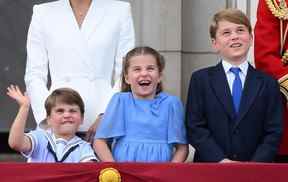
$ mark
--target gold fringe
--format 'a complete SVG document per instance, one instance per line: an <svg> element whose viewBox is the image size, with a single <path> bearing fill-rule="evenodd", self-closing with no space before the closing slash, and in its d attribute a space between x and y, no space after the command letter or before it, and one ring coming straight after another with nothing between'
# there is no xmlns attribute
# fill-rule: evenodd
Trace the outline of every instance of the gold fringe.
<svg viewBox="0 0 288 182"><path fill-rule="evenodd" d="M285 96L288 101L288 74L285 75L278 80L278 81L280 85L280 90Z"/></svg>

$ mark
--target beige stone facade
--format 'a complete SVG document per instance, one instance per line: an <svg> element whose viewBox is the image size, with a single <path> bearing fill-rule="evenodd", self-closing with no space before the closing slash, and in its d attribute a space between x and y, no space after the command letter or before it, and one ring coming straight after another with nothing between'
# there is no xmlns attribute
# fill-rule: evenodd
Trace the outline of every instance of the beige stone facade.
<svg viewBox="0 0 288 182"><path fill-rule="evenodd" d="M217 57L211 48L208 30L211 17L217 11L223 8L232 7L236 7L244 11L250 18L253 24L255 23L256 8L258 0L174 0L127 0L132 4L132 8L136 32L137 45L148 45L160 51L166 57L166 68L164 74L164 83L166 91L181 97L185 105L187 92L190 76L192 72L201 68L216 64L217 62ZM250 59L253 64L253 56L251 53Z"/></svg>

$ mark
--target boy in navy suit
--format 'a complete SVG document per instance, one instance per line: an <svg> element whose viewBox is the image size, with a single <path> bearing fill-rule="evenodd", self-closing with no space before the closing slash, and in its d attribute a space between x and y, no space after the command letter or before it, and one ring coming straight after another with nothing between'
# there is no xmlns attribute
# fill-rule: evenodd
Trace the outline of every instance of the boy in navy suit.
<svg viewBox="0 0 288 182"><path fill-rule="evenodd" d="M253 41L252 30L249 20L245 14L239 10L235 9L225 9L216 13L210 26L210 34L212 42L212 46L218 54L220 58L220 63L215 66L206 68L193 73L191 79L188 94L186 117L187 121L188 139L189 143L196 149L194 160L200 162L223 162L246 161L269 162L273 161L275 155L278 147L282 132L282 112L279 85L277 81L265 74L254 69L247 61L247 53Z"/></svg>

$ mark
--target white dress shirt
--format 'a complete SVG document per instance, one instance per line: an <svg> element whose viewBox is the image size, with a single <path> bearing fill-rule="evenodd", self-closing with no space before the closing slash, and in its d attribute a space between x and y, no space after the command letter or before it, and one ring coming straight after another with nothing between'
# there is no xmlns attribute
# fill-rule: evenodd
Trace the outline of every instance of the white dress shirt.
<svg viewBox="0 0 288 182"><path fill-rule="evenodd" d="M235 66L224 60L222 60L222 65L224 69L229 86L231 94L232 94L232 88L233 82L235 78L235 76L230 70L231 67L239 67L241 71L239 72L239 76L241 80L242 86L242 88L244 88L245 80L247 74L248 68L249 65L247 61L245 61L239 65L237 66Z"/></svg>

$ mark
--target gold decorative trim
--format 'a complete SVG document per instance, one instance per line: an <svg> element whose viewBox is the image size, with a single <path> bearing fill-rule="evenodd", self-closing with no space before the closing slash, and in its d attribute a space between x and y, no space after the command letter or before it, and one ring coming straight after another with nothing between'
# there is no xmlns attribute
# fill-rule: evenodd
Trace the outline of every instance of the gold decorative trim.
<svg viewBox="0 0 288 182"><path fill-rule="evenodd" d="M288 100L288 74L285 75L278 80L278 81L280 85L280 91L283 93L287 100Z"/></svg>
<svg viewBox="0 0 288 182"><path fill-rule="evenodd" d="M285 1L286 0L280 0L279 5L278 4L276 1L277 0L266 0L266 3L268 7L272 13L272 14L278 18L283 20L287 20L288 18L288 10L287 5Z"/></svg>
<svg viewBox="0 0 288 182"><path fill-rule="evenodd" d="M106 168L104 170L103 168L100 172L99 179L100 182L121 182L121 176L117 169L113 168Z"/></svg>
<svg viewBox="0 0 288 182"><path fill-rule="evenodd" d="M282 59L281 60L284 65L288 65L288 50L286 50L283 54Z"/></svg>
<svg viewBox="0 0 288 182"><path fill-rule="evenodd" d="M276 1L276 0L265 0L269 10L270 10L272 14L280 20L280 54L282 57L284 49L284 43L285 45L288 30L288 26L286 25L285 29L283 23L283 21L284 21L288 20L288 11L287 4L285 0L278 0L279 1L279 5Z"/></svg>

